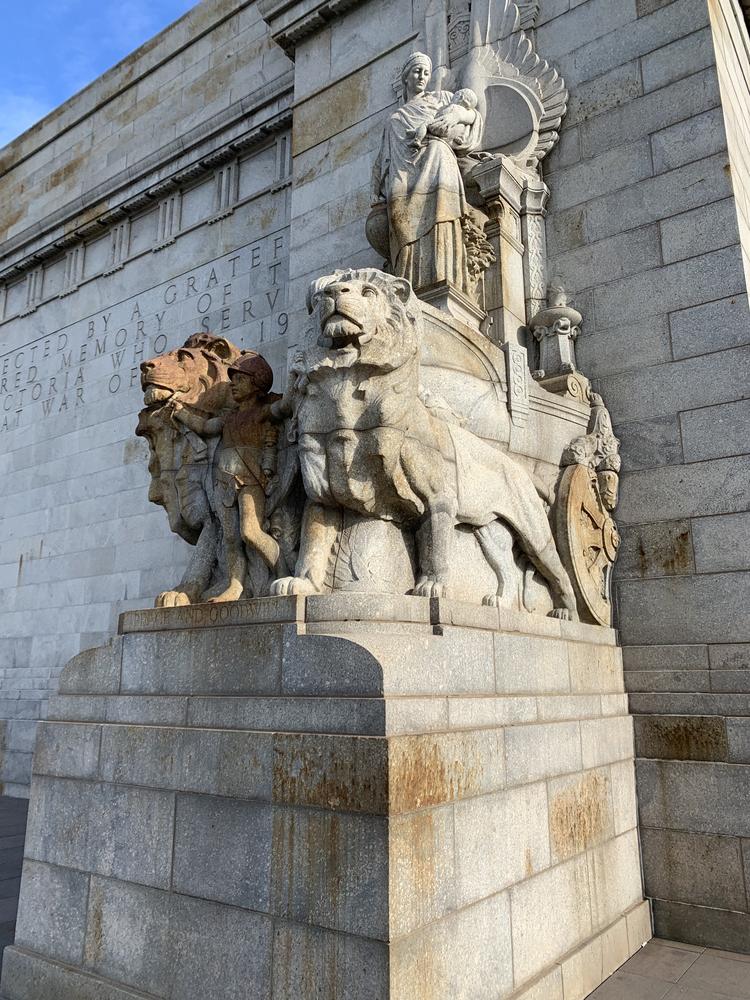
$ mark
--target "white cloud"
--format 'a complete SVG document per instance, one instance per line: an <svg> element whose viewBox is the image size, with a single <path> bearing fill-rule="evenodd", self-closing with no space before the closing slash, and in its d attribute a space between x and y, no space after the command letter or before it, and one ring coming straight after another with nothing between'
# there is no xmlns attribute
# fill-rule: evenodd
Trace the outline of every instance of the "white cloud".
<svg viewBox="0 0 750 1000"><path fill-rule="evenodd" d="M111 12L109 28L112 41L125 53L132 51L182 15L194 5L196 0L142 0L121 0L116 9Z"/></svg>
<svg viewBox="0 0 750 1000"><path fill-rule="evenodd" d="M116 15L111 18L110 24L119 47L128 50L131 46L136 46L155 32L155 20L153 16L153 5L143 0L122 0L117 9Z"/></svg>
<svg viewBox="0 0 750 1000"><path fill-rule="evenodd" d="M33 61L33 69L21 59L11 69L6 67L3 84L0 88L0 149L33 125L55 107L67 100L190 8L196 0L68 0L57 0L46 27L47 35L64 37L64 45L57 46L48 53L44 64L46 72L40 72L38 58ZM45 0L33 0L37 5Z"/></svg>
<svg viewBox="0 0 750 1000"><path fill-rule="evenodd" d="M58 65L59 80L63 83L67 96L76 93L156 34L169 23L190 8L193 0L119 0L119 2L100 7L95 14L89 11L83 16L70 19L66 26L64 59L60 59Z"/></svg>
<svg viewBox="0 0 750 1000"><path fill-rule="evenodd" d="M6 145L41 119L52 109L48 104L32 96L22 95L0 90L0 148Z"/></svg>

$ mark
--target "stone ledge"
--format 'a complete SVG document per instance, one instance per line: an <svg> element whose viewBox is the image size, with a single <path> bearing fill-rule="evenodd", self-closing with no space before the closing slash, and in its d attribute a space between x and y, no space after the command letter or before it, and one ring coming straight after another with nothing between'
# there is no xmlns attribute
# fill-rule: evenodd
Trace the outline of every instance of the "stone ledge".
<svg viewBox="0 0 750 1000"><path fill-rule="evenodd" d="M729 950L750 955L750 914L733 910L715 908L696 904L655 898L651 900L654 911L655 932L659 937L724 951Z"/></svg>
<svg viewBox="0 0 750 1000"><path fill-rule="evenodd" d="M323 28L337 16L361 4L364 0L258 0L258 10L270 29L274 40L292 59L298 42Z"/></svg>
<svg viewBox="0 0 750 1000"><path fill-rule="evenodd" d="M180 794L214 795L242 800L380 815L412 813L428 808L510 793L549 782L552 796L560 792L565 802L586 802L591 792L617 785L633 785L634 775L628 745L619 742L614 724L601 742L610 744L610 752L595 760L581 760L574 743L578 738L575 725L527 727L520 749L526 753L520 760L514 728L386 736L319 733L197 729L46 722L41 728L33 775L37 787L85 786L91 794L124 796L145 794L144 789ZM634 818L617 825L635 825ZM538 745L538 753L527 750Z"/></svg>
<svg viewBox="0 0 750 1000"><path fill-rule="evenodd" d="M513 994L507 1000L581 1000L602 983L651 939L651 915L648 901L643 901L632 908L619 919L600 932L582 947L572 951L534 981Z"/></svg>
<svg viewBox="0 0 750 1000"><path fill-rule="evenodd" d="M408 595L338 593L305 597L269 597L223 604L204 604L170 608L157 608L126 612L120 615L118 634L262 624L301 623L316 625L361 622L403 623L433 627L450 626L537 635L612 646L616 645L616 630L583 623L560 621L554 618L440 598L432 599Z"/></svg>
<svg viewBox="0 0 750 1000"><path fill-rule="evenodd" d="M264 699L274 720L298 715L304 698L312 708L322 698L332 711L342 697L357 710L369 711L367 699L386 700L391 707L388 733L502 725L514 722L624 715L626 708L620 653L609 630L527 615L496 615L495 609L456 604L442 609L438 602L404 597L401 617L422 618L422 623L379 620L376 615L395 617L392 598L366 609L374 620L365 622L362 607L357 621L305 622L312 599L279 598L225 605L129 613L123 626L146 624L144 632L127 631L105 646L77 655L60 675L59 694L52 704L49 717L77 721L133 722L148 725L196 724L187 707L222 699L231 710L233 699L246 699L249 718L256 718ZM233 617L278 618L271 622L216 624L210 617ZM430 624L429 618L459 619L458 611L479 627ZM172 628L180 623L210 613L204 628ZM341 606L327 613L353 613L351 607ZM489 612L489 620L476 622L475 613ZM276 722L270 728L287 729L287 722ZM336 605L339 597L318 599Z"/></svg>
<svg viewBox="0 0 750 1000"><path fill-rule="evenodd" d="M89 725L134 726L253 732L314 733L323 735L376 736L406 736L442 732L456 733L484 729L558 724L570 721L604 723L628 717L624 704L617 712L606 710L599 699L608 695L579 696L563 694L536 695L445 695L419 697L408 695L356 697L218 695L113 695L84 694L51 697L48 715L44 722Z"/></svg>
<svg viewBox="0 0 750 1000"><path fill-rule="evenodd" d="M215 147L217 135L224 135L227 155L231 155L232 148L245 150L265 140L266 136L291 125L292 75L287 73L258 90L250 97L244 97L188 132L68 202L5 241L3 245L2 274L21 273L33 265L35 255L49 256L55 252L54 244L61 234L76 228L76 219L85 215L90 225L91 207L106 203L99 216L105 219L120 211L136 210L135 202L148 198L146 191L166 171L171 176L183 175L200 161L200 151L211 139Z"/></svg>
<svg viewBox="0 0 750 1000"><path fill-rule="evenodd" d="M0 996L0 1000L4 1000L11 995L5 991L10 990L15 1000L43 1000L74 995L77 1000L158 1000L153 994L147 994L78 970L34 952L11 945L3 951L3 992Z"/></svg>

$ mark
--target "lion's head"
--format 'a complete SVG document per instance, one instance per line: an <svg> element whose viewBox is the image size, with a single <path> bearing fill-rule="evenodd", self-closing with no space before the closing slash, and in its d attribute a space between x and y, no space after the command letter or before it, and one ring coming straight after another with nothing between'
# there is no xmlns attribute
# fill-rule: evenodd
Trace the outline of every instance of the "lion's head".
<svg viewBox="0 0 750 1000"><path fill-rule="evenodd" d="M196 542L208 513L208 505L203 484L204 470L209 457L207 447L198 436L171 420L170 400L177 399L185 406L204 416L213 416L231 404L229 367L242 353L224 338L198 333L188 338L183 347L141 363L141 379L145 405L139 414L136 434L147 439L149 446L150 500L167 509L171 528L192 544Z"/></svg>
<svg viewBox="0 0 750 1000"><path fill-rule="evenodd" d="M146 407L159 406L177 396L183 404L209 411L213 409L210 397L217 384L229 382L228 368L240 355L240 351L224 338L202 333L190 336L183 346L163 355L155 357L141 364L141 381Z"/></svg>
<svg viewBox="0 0 750 1000"><path fill-rule="evenodd" d="M308 363L312 368L345 367L361 364L384 370L398 369L418 355L422 334L422 317L420 305L408 281L372 268L337 271L315 280L310 285L307 300L308 311L315 316L316 324L312 332L312 342L308 351Z"/></svg>

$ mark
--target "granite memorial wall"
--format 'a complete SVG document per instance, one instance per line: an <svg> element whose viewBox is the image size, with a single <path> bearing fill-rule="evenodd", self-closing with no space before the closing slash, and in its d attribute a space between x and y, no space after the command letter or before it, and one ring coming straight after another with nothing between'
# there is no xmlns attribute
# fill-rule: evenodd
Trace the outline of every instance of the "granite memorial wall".
<svg viewBox="0 0 750 1000"><path fill-rule="evenodd" d="M2 539L4 775L6 792L22 793L29 779L34 720L45 717L58 672L73 654L109 639L120 612L146 607L178 577L187 560L186 544L170 536L163 512L147 505L146 443L132 436L141 399L137 365L206 330L265 355L280 389L306 316L305 296L310 280L333 268L382 266L364 231L383 120L397 105L400 68L436 13L433 4L218 3L207 1L5 150L3 272L2 366L4 530ZM657 934L738 949L747 947L748 782L747 571L746 385L748 321L742 239L746 214L744 142L746 31L736 2L629 0L546 1L518 5L536 50L562 74L570 96L558 143L545 160L547 275L563 284L583 317L577 360L609 407L623 455L619 524L622 540L614 593L635 734L646 895L653 899ZM450 45L461 47L471 5L449 3ZM627 840L622 802L602 834ZM544 968L544 955L516 954L525 975ZM99 865L99 876L128 879L126 870ZM613 746L607 765L627 762L627 751ZM103 956L99 970L110 976L120 958Z"/></svg>
<svg viewBox="0 0 750 1000"><path fill-rule="evenodd" d="M43 717L59 671L70 655L111 635L122 608L142 606L144 595L165 585L187 560L186 547L173 541L143 491L145 442L132 436L141 399L139 363L182 343L189 334L212 328L246 347L262 347L279 380L285 371L290 329L288 311L291 63L270 40L255 7L229 4L198 8L9 147L4 158L5 238L1 376L3 491L3 701L7 701L2 775L7 794L23 794L29 780L35 718Z"/></svg>

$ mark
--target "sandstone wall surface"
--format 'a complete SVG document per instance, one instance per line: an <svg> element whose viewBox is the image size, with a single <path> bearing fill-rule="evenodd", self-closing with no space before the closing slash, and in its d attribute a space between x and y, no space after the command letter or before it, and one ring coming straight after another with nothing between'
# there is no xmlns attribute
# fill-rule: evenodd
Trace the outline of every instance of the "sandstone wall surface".
<svg viewBox="0 0 750 1000"><path fill-rule="evenodd" d="M43 718L60 669L71 656L113 634L120 610L151 605L155 594L179 579L189 548L170 532L164 512L148 502L147 447L133 435L141 397L138 366L143 359L172 348L200 329L211 329L246 347L262 346L280 381L286 362L291 62L271 40L254 4L235 0L206 0L0 153L0 464L2 504L0 547L0 716L3 733L0 779L7 794L26 794L36 719Z"/></svg>
<svg viewBox="0 0 750 1000"><path fill-rule="evenodd" d="M622 499L617 514L624 541L616 571L617 618L635 724L646 893L654 899L656 935L747 951L750 934L750 904L745 889L750 861L746 803L750 769L750 666L747 606L750 593L750 539L747 378L750 356L746 284L747 242L747 32L738 3L698 0L590 0L580 3L542 2L537 45L558 65L573 95L560 142L544 172L552 192L548 225L550 269L569 285L586 320L577 358L609 405L623 452Z"/></svg>
<svg viewBox="0 0 750 1000"><path fill-rule="evenodd" d="M425 3L350 4L296 43L291 151L292 61L271 39L254 3L208 0L3 152L0 359L7 385L0 384L4 527L0 550L2 689L0 715L8 719L1 779L15 792L28 781L33 720L42 716L56 673L70 656L112 632L117 611L144 605L176 576L186 548L170 538L164 515L147 504L144 451L131 435L140 393L132 373L163 331L170 347L205 323L244 346L262 345L279 375L304 321L303 294L309 278L338 265L380 264L361 224L369 206L370 174L385 117L398 103L394 80L424 21ZM585 318L577 359L611 409L625 460L618 520L624 537L616 584L618 618L636 732L647 892L656 899L657 933L728 947L746 947L749 903L743 887L750 862L750 835L744 806L750 774L750 694L747 621L750 466L746 441L750 332L743 241L747 228L746 38L736 0L541 0L536 48L560 69L572 95L560 142L544 166L551 196L547 230L551 274L562 278ZM230 185L219 188L219 172L235 165ZM218 189L237 192L232 204L217 203Z"/></svg>

